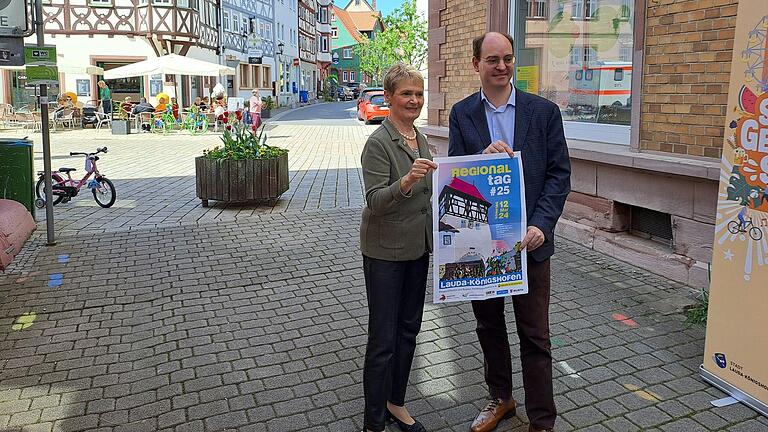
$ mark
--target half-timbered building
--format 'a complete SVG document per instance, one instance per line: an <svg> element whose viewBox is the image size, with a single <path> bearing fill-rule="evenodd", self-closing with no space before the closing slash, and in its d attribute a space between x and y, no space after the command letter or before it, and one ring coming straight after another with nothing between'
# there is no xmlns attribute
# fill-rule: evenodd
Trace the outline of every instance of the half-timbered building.
<svg viewBox="0 0 768 432"><path fill-rule="evenodd" d="M276 78L275 63L275 24L274 1L266 0L221 0L222 16L222 48L228 65L236 68L237 74L233 77L228 77L228 94L248 98L252 90L256 89L264 96L271 95Z"/></svg>

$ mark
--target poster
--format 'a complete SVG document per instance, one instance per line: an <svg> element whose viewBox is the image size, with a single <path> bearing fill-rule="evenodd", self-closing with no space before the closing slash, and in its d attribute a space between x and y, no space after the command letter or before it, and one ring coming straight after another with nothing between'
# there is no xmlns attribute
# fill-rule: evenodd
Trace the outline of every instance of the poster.
<svg viewBox="0 0 768 432"><path fill-rule="evenodd" d="M526 232L526 215L521 155L517 153L513 159L506 154L478 155L443 158L434 158L439 167L433 173L433 229L434 247L433 302L437 303L485 299L528 293L526 254L520 252L520 244Z"/></svg>
<svg viewBox="0 0 768 432"><path fill-rule="evenodd" d="M521 66L517 67L516 71L515 86L524 91L535 95L539 95L539 66Z"/></svg>
<svg viewBox="0 0 768 432"><path fill-rule="evenodd" d="M91 81L88 79L76 79L76 86L77 96L90 96L90 91Z"/></svg>
<svg viewBox="0 0 768 432"><path fill-rule="evenodd" d="M712 274L704 358L701 373L706 380L762 413L768 415L768 334L768 259L768 49L768 3L764 0L741 0L738 7L721 168L712 263Z"/></svg>

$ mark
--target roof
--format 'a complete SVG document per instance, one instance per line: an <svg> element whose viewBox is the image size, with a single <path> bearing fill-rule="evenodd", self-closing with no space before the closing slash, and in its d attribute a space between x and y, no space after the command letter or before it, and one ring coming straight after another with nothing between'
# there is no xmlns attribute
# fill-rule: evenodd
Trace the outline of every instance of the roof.
<svg viewBox="0 0 768 432"><path fill-rule="evenodd" d="M356 28L360 31L373 31L376 26L377 22L381 19L381 14L378 10L373 12L347 12L353 21Z"/></svg>
<svg viewBox="0 0 768 432"><path fill-rule="evenodd" d="M349 12L334 5L333 8L333 12L338 19L346 29L351 36L358 42L364 41L362 35L356 26L354 20L350 16Z"/></svg>
<svg viewBox="0 0 768 432"><path fill-rule="evenodd" d="M481 202L490 204L483 196L479 191L474 185L467 182L458 178L459 177L454 177L451 181L448 186L449 187L455 190L463 193L476 199Z"/></svg>

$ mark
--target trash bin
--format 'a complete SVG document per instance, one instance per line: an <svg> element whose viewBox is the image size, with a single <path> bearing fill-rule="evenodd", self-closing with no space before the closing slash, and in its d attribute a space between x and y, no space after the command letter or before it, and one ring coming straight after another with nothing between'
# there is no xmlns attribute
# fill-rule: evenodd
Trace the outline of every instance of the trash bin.
<svg viewBox="0 0 768 432"><path fill-rule="evenodd" d="M308 91L306 90L301 90L300 93L300 103L308 103Z"/></svg>
<svg viewBox="0 0 768 432"><path fill-rule="evenodd" d="M25 206L34 217L35 213L34 199L35 201L33 170L33 142L25 138L18 139L6 138L0 140L0 198L18 201Z"/></svg>

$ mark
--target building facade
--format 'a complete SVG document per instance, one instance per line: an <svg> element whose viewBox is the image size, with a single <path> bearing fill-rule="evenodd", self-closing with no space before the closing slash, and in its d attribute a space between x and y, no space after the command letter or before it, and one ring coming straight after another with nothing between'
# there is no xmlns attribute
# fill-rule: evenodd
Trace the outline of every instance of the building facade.
<svg viewBox="0 0 768 432"><path fill-rule="evenodd" d="M378 33L384 30L380 12L375 10L375 1L370 4L364 0L350 0L345 9L334 7L333 20L331 27L332 55L333 63L330 69L332 74L336 74L339 83L363 83L370 84L371 80L360 69L360 59L355 49L357 45L364 42L365 38L374 39Z"/></svg>
<svg viewBox="0 0 768 432"><path fill-rule="evenodd" d="M300 73L298 66L294 66L294 59L299 60L298 37L298 0L275 0L275 40L277 49L276 54L276 61L277 65L276 76L279 77L277 85L277 103L282 106L295 106L298 102L298 85Z"/></svg>
<svg viewBox="0 0 768 432"><path fill-rule="evenodd" d="M448 115L453 104L479 90L479 80L470 65L472 39L486 31L503 31L514 35L516 60L515 83L519 89L545 97L560 106L572 163L572 191L557 230L559 235L683 283L701 287L707 285L716 210L717 192L737 0L688 1L600 0L486 0L475 3L452 0L429 0L429 40L428 125L425 129L437 154L447 154Z"/></svg>
<svg viewBox="0 0 768 432"><path fill-rule="evenodd" d="M306 102L315 100L317 96L316 85L319 77L317 65L317 30L316 26L318 5L317 0L299 0L298 9L298 27L299 59L298 63L299 71L299 93L306 92L306 98L300 102Z"/></svg>
<svg viewBox="0 0 768 432"><path fill-rule="evenodd" d="M222 53L226 65L236 68L236 76L226 77L228 94L248 99L251 95L252 90L257 90L263 96L269 96L273 94L273 87L277 77L275 57L275 20L273 0L221 0L221 23L220 30L222 37Z"/></svg>
<svg viewBox="0 0 768 432"><path fill-rule="evenodd" d="M324 80L328 75L332 60L331 51L331 22L333 11L333 0L318 0L318 7L316 19L317 25L317 37L316 41L317 51L317 68L319 73L319 77L317 87L321 93L324 89Z"/></svg>
<svg viewBox="0 0 768 432"><path fill-rule="evenodd" d="M56 45L60 70L59 85L50 89L51 94L73 92L82 100L97 99L97 76L88 75L84 69L89 65L100 66L106 70L165 54L174 53L206 61L218 62L219 33L218 28L218 3L213 0L140 0L136 2L125 0L105 0L97 2L83 0L52 0L43 5L46 44ZM157 93L171 88L179 91L178 97L186 101L203 94L215 84L214 80L204 80L200 78L151 76L113 80L109 82L115 100L130 96L135 100L141 97L153 98ZM26 88L24 70L3 70L0 76L3 100L17 106L34 102L34 88ZM30 37L24 42L35 43L35 37Z"/></svg>

